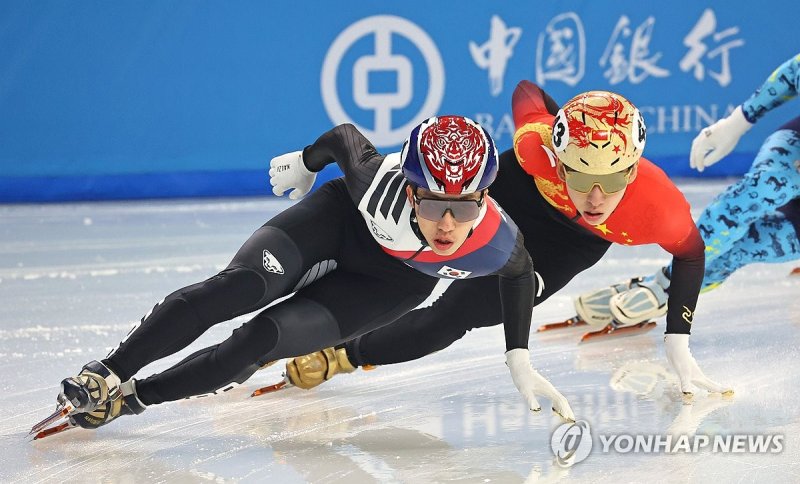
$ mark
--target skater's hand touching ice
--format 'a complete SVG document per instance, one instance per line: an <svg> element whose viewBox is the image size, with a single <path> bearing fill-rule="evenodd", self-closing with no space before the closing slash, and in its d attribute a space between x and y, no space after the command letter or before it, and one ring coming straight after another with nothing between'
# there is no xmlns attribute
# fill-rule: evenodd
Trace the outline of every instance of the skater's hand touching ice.
<svg viewBox="0 0 800 484"><path fill-rule="evenodd" d="M316 178L316 173L309 171L304 164L302 156L303 151L297 151L275 157L271 160L269 173L270 179L270 183L273 187L273 193L278 196L282 196L286 190L292 190L289 195L289 199L296 200L307 194L310 190Z"/></svg>
<svg viewBox="0 0 800 484"><path fill-rule="evenodd" d="M689 335L685 334L667 334L664 339L667 358L678 375L680 382L680 387L684 395L691 396L694 391L694 386L704 389L710 392L732 395L733 391L732 387L718 383L706 377L700 369L695 359L692 355L688 345Z"/></svg>
<svg viewBox="0 0 800 484"><path fill-rule="evenodd" d="M741 136L753 126L745 117L740 105L727 117L720 120L701 131L692 142L690 154L690 166L701 172L727 155L733 150Z"/></svg>
<svg viewBox="0 0 800 484"><path fill-rule="evenodd" d="M566 398L546 379L531 366L529 350L519 348L506 351L506 363L510 370L513 382L518 390L525 398L531 410L535 412L541 411L541 407L536 397L538 395L549 399L552 403L552 409L565 421L576 421L573 412Z"/></svg>

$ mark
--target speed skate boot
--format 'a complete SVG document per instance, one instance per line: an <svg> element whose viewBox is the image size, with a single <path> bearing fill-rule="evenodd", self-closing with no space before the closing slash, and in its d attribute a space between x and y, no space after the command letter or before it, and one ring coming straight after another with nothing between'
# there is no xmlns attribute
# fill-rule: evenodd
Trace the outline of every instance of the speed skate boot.
<svg viewBox="0 0 800 484"><path fill-rule="evenodd" d="M311 389L330 379L337 374L354 372L357 368L349 360L345 348L325 348L323 350L290 359L286 364L286 377L289 383L303 389Z"/></svg>
<svg viewBox="0 0 800 484"><path fill-rule="evenodd" d="M608 327L613 321L609 306L609 302L612 297L630 288L631 280L582 294L573 300L576 316L563 321L543 324L537 328L537 332L541 332L579 326L589 325L592 331Z"/></svg>
<svg viewBox="0 0 800 484"><path fill-rule="evenodd" d="M648 321L666 314L667 310L668 291L670 284L670 280L664 269L660 269L653 275L633 280L630 289L614 296L609 301L610 311L614 320L623 326L630 326Z"/></svg>
<svg viewBox="0 0 800 484"><path fill-rule="evenodd" d="M583 321L594 327L604 327L613 322L613 316L610 309L610 300L614 297L630 289L632 284L639 280L637 278L631 280L601 289L582 294L574 300L574 307L579 318Z"/></svg>
<svg viewBox="0 0 800 484"><path fill-rule="evenodd" d="M81 412L70 415L70 420L73 425L88 429L95 429L108 423L120 416L141 414L146 408L146 405L140 401L136 392L135 380L132 379L120 385L120 397L115 399L109 400L89 412Z"/></svg>
<svg viewBox="0 0 800 484"><path fill-rule="evenodd" d="M61 383L61 391L58 397L59 404L70 403L76 412L90 412L110 401L116 400L121 397L120 386L121 382L118 376L102 363L97 361L91 361L85 365L77 376L64 379Z"/></svg>

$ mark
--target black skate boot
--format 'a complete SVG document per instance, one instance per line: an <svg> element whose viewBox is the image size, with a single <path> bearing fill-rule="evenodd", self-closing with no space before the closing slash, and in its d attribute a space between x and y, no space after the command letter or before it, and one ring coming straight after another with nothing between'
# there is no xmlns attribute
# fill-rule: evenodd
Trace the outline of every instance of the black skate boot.
<svg viewBox="0 0 800 484"><path fill-rule="evenodd" d="M70 415L70 420L73 425L88 429L95 429L108 423L120 416L127 415L137 415L141 413L146 409L146 405L140 401L136 392L135 381L133 379L120 385L121 397L108 401L91 411L87 412L81 412Z"/></svg>
<svg viewBox="0 0 800 484"><path fill-rule="evenodd" d="M71 403L75 410L81 412L90 412L110 401L121 399L120 386L121 382L118 376L103 364L97 361L91 361L85 365L77 376L64 379L61 383L61 391L58 397L58 401L61 405L67 402Z"/></svg>

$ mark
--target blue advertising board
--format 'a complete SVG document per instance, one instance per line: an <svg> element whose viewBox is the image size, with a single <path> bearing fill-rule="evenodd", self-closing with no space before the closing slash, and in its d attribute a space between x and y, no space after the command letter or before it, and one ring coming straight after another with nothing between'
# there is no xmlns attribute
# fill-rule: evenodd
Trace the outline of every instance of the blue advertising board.
<svg viewBox="0 0 800 484"><path fill-rule="evenodd" d="M688 167L688 149L695 134L745 100L779 64L800 51L796 30L800 9L796 1L779 0L763 6L739 0L671 3L616 1L451 3L423 1L266 2L262 1L210 2L171 0L154 2L0 2L0 202L270 194L266 165L272 156L303 148L334 124L353 122L384 152L396 151L413 125L432 114L466 114L488 127L500 149L510 149L513 129L509 99L518 80L527 79L537 82L560 103L587 89L608 89L626 95L643 112L649 131L645 155L674 176L696 175ZM742 140L732 156L703 173L705 177L744 173L765 135L797 113L797 106L782 106L766 117ZM317 182L338 175L332 167Z"/></svg>

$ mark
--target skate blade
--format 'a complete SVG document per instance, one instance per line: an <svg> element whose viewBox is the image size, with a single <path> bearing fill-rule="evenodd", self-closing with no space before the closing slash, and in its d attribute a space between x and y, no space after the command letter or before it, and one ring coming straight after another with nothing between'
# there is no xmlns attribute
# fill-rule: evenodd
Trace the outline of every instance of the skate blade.
<svg viewBox="0 0 800 484"><path fill-rule="evenodd" d="M52 436L56 434L61 433L76 427L68 418L63 422L59 423L40 430L34 434L28 436L29 441L41 440L41 439Z"/></svg>
<svg viewBox="0 0 800 484"><path fill-rule="evenodd" d="M75 408L69 401L64 404L57 404L56 410L51 415L34 425L29 432L29 436L38 432L52 424L54 422L74 412Z"/></svg>
<svg viewBox="0 0 800 484"><path fill-rule="evenodd" d="M544 324L538 327L537 332L541 332L559 329L572 327L583 326L588 324L579 317L575 316L564 321L552 323Z"/></svg>
<svg viewBox="0 0 800 484"><path fill-rule="evenodd" d="M273 393L289 387L294 386L286 380L281 381L275 384L260 388L254 391L251 395L251 397L256 397L265 394L269 393Z"/></svg>
<svg viewBox="0 0 800 484"><path fill-rule="evenodd" d="M603 340L613 336L613 337L638 335L649 331L656 327L656 323L652 321L647 321L630 326L620 327L616 327L612 324L608 324L605 328L597 331L585 333L578 344L583 343Z"/></svg>

